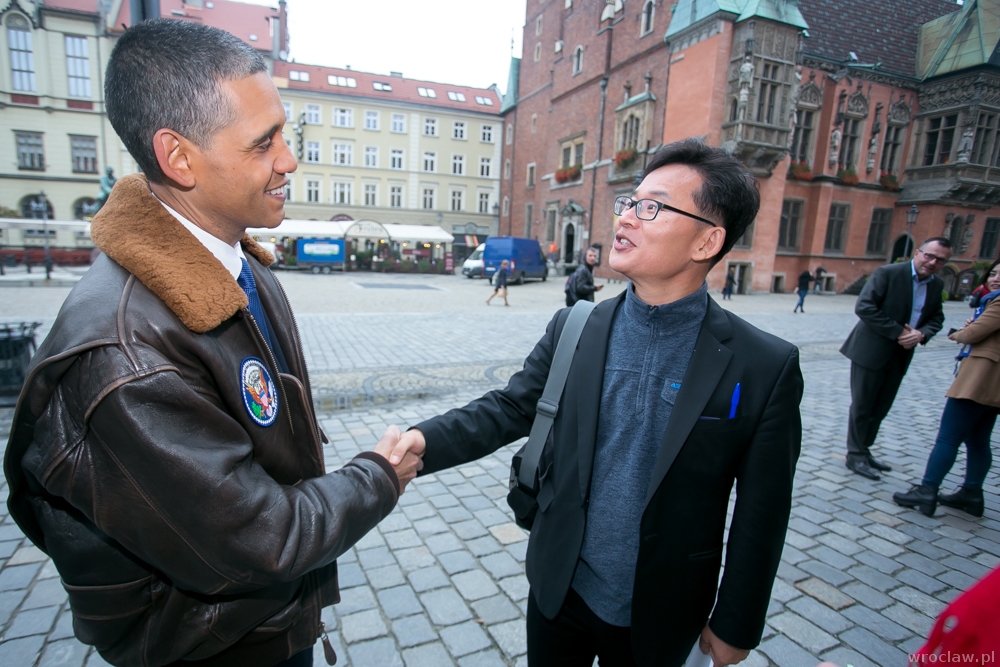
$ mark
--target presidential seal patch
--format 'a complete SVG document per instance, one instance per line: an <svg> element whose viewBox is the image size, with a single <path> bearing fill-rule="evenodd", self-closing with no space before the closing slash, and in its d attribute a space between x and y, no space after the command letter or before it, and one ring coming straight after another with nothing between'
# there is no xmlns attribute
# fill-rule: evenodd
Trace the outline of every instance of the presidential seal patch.
<svg viewBox="0 0 1000 667"><path fill-rule="evenodd" d="M267 427L273 424L277 416L278 410L278 394L263 361L254 357L249 357L243 360L240 371L243 399L247 411L253 420L261 426Z"/></svg>

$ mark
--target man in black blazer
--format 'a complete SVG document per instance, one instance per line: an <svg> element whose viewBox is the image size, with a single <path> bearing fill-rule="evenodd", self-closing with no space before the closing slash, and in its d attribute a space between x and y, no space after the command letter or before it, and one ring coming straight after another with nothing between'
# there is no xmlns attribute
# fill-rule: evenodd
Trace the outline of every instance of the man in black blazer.
<svg viewBox="0 0 1000 667"><path fill-rule="evenodd" d="M873 457L870 452L882 421L888 413L911 360L917 344L923 345L941 329L944 319L942 304L943 281L934 274L947 263L953 253L950 241L942 236L925 240L911 261L882 266L874 271L858 298L855 311L860 319L840 350L851 362L851 388L852 402L849 415L846 466L855 473L873 480L880 479L878 471L887 472L891 467Z"/></svg>
<svg viewBox="0 0 1000 667"><path fill-rule="evenodd" d="M666 146L653 157L632 197L618 197L611 266L632 280L625 293L597 305L584 329L540 466L539 504L525 560L530 587L527 616L528 662L533 667L591 665L596 654L603 665L680 666L696 643L720 666L739 663L759 643L788 521L794 472L801 441L800 403L802 382L795 346L756 329L717 305L707 295L706 275L750 225L760 205L755 179L731 156L694 139ZM503 390L493 391L466 406L422 423L403 435L389 460L407 450L423 453L425 474L477 459L529 434L557 342L569 310L559 311L520 370ZM719 580L729 497L735 482L737 493L721 586Z"/></svg>

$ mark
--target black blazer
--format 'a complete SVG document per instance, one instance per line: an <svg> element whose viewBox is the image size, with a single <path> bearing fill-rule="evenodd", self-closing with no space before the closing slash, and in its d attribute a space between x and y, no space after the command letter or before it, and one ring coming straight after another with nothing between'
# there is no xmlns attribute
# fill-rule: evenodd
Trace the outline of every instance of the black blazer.
<svg viewBox="0 0 1000 667"><path fill-rule="evenodd" d="M729 644L749 650L759 643L789 516L793 476L801 441L800 403L802 387L797 348L746 323L709 300L709 307L653 467L641 528L632 610L632 645L639 665L681 665L711 614L712 631ZM540 611L551 620L559 613L570 586L583 541L607 346L614 314L625 294L597 305L581 337L550 439L542 455L538 513L530 537L526 562L527 576ZM557 341L569 309L558 312L520 371L503 390L493 391L463 407L417 425L428 441L422 475L477 459L528 435ZM737 496L729 537L725 572L716 596L730 493L735 480ZM741 383L741 399L734 419L728 419L735 384Z"/></svg>
<svg viewBox="0 0 1000 667"><path fill-rule="evenodd" d="M904 350L896 341L910 319L913 305L912 269L910 261L886 265L875 270L861 292L856 303L855 312L860 319L839 351L858 365L874 370L883 369L894 353L905 355L907 365L914 350ZM942 304L943 281L934 275L927 285L926 297L917 328L924 334L924 345L941 329L944 319Z"/></svg>

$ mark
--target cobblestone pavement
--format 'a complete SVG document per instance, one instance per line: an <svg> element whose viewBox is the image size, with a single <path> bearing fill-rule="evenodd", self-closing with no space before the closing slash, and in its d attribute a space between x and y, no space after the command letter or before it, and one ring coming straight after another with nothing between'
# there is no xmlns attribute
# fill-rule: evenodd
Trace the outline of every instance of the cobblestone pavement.
<svg viewBox="0 0 1000 667"><path fill-rule="evenodd" d="M932 519L893 505L890 495L919 478L936 433L944 392L952 378L954 346L940 337L919 351L877 442L877 455L895 468L878 483L850 474L844 466L849 364L836 350L854 323L853 298L811 296L809 315L793 315L794 295L759 295L724 303L749 321L800 345L806 389L802 407L804 430L791 522L762 643L743 664L812 667L821 659L855 667L906 665L906 655L919 647L943 605L1000 562L1000 507L996 471L987 480L987 515L977 520L944 507ZM343 602L324 613L342 663L358 666L525 665L524 611L528 588L523 566L527 535L513 524L505 500L509 461L519 442L480 461L413 482L392 514L339 560ZM327 469L337 468L361 450L371 449L388 423L407 425L465 403L490 387L501 386L518 367L559 304L561 281L511 288L512 308L485 307L483 283L445 277L382 278L432 288L423 290L355 288L350 277L282 277L298 314L325 430L331 439L326 449ZM66 597L51 562L22 536L0 507L0 665L104 665L99 655L73 638ZM0 304L0 317L37 319L50 324L61 298L55 288L37 298L38 289L5 288L21 302ZM970 313L962 304L948 304L948 326L958 326ZM12 410L0 408L0 442L5 443ZM945 486L959 483L965 460L962 454ZM612 284L599 295L607 299L622 287Z"/></svg>

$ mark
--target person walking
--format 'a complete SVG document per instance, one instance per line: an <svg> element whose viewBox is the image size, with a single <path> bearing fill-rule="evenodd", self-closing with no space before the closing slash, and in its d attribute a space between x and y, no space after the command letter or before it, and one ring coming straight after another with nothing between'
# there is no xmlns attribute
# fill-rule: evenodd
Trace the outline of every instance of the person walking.
<svg viewBox="0 0 1000 667"><path fill-rule="evenodd" d="M882 421L889 412L917 345L924 345L940 330L944 320L942 305L943 280L935 275L950 259L952 252L950 241L942 237L933 237L921 244L910 262L885 265L875 270L859 295L855 308L859 321L839 351L851 361L850 382L852 400L849 415L846 465L852 472L872 480L880 479L878 472L890 472L889 466L873 458L870 452Z"/></svg>
<svg viewBox="0 0 1000 667"><path fill-rule="evenodd" d="M892 498L900 506L916 509L927 516L933 516L938 503L961 510L975 517L982 517L984 510L983 483L990 468L992 459L990 438L1000 407L1000 297L1000 260L993 263L987 274L988 291L974 315L963 328L948 335L952 340L963 344L956 377L948 391L937 438L928 460L922 482L905 493L895 493ZM964 483L954 494L938 494L938 488L955 462L959 446L964 442L967 450L967 463Z"/></svg>
<svg viewBox="0 0 1000 667"><path fill-rule="evenodd" d="M798 285L797 292L799 296L798 302L793 310L793 313L801 311L800 312L804 313L804 301L809 291L809 283L815 281L816 279L807 269L800 274L798 278Z"/></svg>
<svg viewBox="0 0 1000 667"><path fill-rule="evenodd" d="M731 267L726 275L724 287L722 291L722 298L731 300L732 294L737 284L735 273L735 267Z"/></svg>
<svg viewBox="0 0 1000 667"><path fill-rule="evenodd" d="M571 306L580 300L594 301L596 291L602 290L603 285L594 285L593 271L598 259L597 249L592 247L586 251L584 263L576 269L567 281L565 288L566 306Z"/></svg>
<svg viewBox="0 0 1000 667"><path fill-rule="evenodd" d="M505 306L510 306L507 297L507 278L509 267L509 261L505 259L501 261L500 267L498 268L494 278L494 293L486 300L486 304L490 305L492 299L498 295L502 296Z"/></svg>

